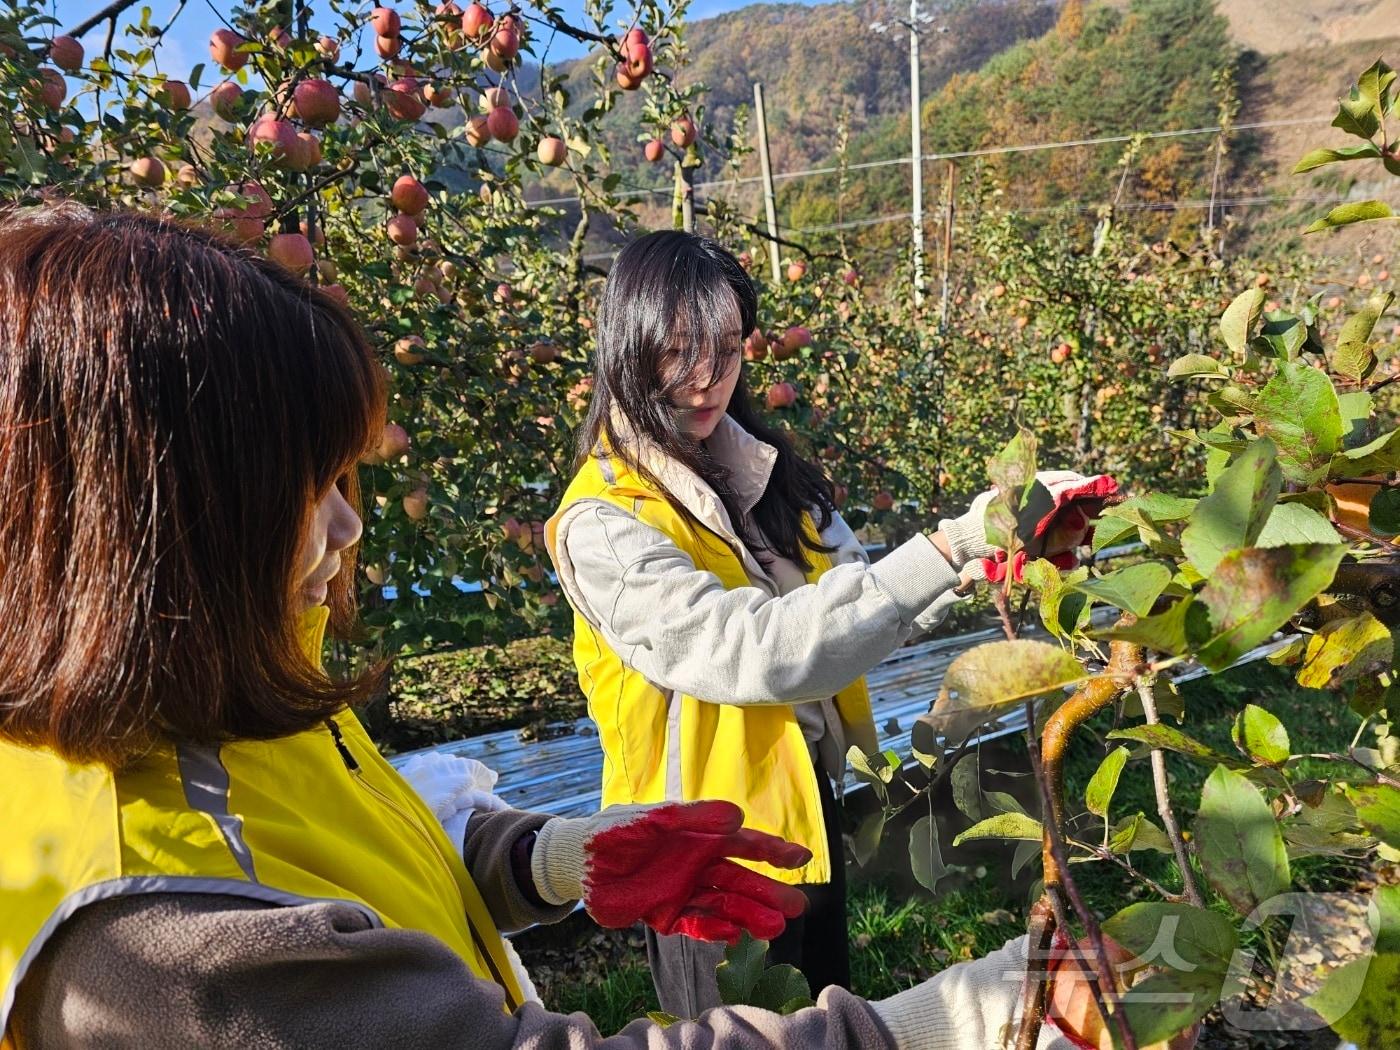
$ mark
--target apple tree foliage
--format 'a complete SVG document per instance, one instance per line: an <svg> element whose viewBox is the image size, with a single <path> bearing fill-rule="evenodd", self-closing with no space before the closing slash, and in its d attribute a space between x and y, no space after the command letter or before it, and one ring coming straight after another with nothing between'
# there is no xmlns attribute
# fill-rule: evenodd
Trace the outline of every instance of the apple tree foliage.
<svg viewBox="0 0 1400 1050"><path fill-rule="evenodd" d="M1400 857L1400 747L1389 723L1400 711L1400 429L1381 401L1400 371L1382 356L1381 323L1393 306L1390 293L1377 293L1325 336L1317 302L1283 309L1258 282L1228 301L1208 344L1182 345L1157 365L1171 382L1199 393L1190 425L1169 430L1175 448L1196 451L1204 470L1205 492L1183 496L1144 482L1127 463L1128 495L1104 509L1094 532L1093 549L1129 542L1140 544L1141 557L1112 567L1059 571L1045 559L1028 560L1023 579L997 586L1007 639L960 653L946 672L942 693L915 730L913 762L906 769L898 754L850 755L856 770L887 803L857 834L858 853L871 853L889 816L911 803L892 789L903 780L918 799L928 783L950 775L975 823L953 842L998 838L1016 841L1015 868L1041 857L1043 902L1030 913L1031 942L1049 947L1054 930L1085 935L1083 958L1115 1045L1149 1046L1187 1030L1217 1004L1243 994L1248 956L1240 949L1243 928L1262 924L1296 884L1294 867L1303 856ZM1265 644L1304 686L1324 690L1363 719L1349 748L1324 755L1298 754L1286 725L1264 708L1248 703L1233 716L1233 751L1217 751L1178 726L1189 716L1168 672L1189 661L1219 672ZM1306 1004L1342 1037L1366 1048L1400 1047L1400 890L1376 889L1358 953L1332 970ZM979 727L1019 705L1027 707L1040 812L1034 814L1005 793L985 792L955 770L965 742ZM1117 703L1123 715L1082 798L1066 798L1060 766L1073 733L1093 714ZM1038 436L1023 431L987 464L997 492L988 521L1034 499ZM1082 906L1073 878L1085 863L1118 865L1153 895L1101 921ZM1341 106L1338 125L1366 138L1400 117L1388 68L1378 62ZM932 889L946 871L932 814L913 826L909 850L916 878ZM1169 788L1163 755L1208 770L1199 799L1189 801ZM1153 779L1156 812L1128 811L1114 801L1123 780L1134 775ZM1130 986L1109 977L1109 942L1139 957L1143 974ZM1132 858L1150 850L1174 859L1168 885L1143 877ZM1048 640L1020 636L1014 609L1028 599ZM1042 1021L1045 1004L1033 981L1026 986L1027 1034ZM1003 257L1010 294L1035 268ZM1195 813L1189 826L1178 825L1177 810ZM1382 150L1361 148L1357 155L1384 159Z"/></svg>

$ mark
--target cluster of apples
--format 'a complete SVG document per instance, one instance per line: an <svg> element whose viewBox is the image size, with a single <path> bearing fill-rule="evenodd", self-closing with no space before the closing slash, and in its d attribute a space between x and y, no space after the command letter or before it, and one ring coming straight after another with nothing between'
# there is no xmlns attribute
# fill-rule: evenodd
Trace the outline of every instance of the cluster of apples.
<svg viewBox="0 0 1400 1050"><path fill-rule="evenodd" d="M771 351L774 360L781 361L797 356L800 350L812 344L812 334L808 328L801 326L791 326L782 333L774 332L765 335L760 329L755 329L745 340L743 346L743 357L749 361L763 361Z"/></svg>
<svg viewBox="0 0 1400 1050"><path fill-rule="evenodd" d="M670 138L673 145L680 150L685 150L697 139L698 128L689 114L685 114L672 123L670 130ZM660 138L653 138L645 143L643 149L644 155L648 162L656 163L662 160L666 153L666 143Z"/></svg>

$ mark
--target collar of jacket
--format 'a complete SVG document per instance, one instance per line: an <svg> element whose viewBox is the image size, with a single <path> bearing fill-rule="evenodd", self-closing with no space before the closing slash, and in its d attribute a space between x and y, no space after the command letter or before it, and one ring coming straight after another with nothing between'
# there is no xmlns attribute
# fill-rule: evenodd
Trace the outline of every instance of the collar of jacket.
<svg viewBox="0 0 1400 1050"><path fill-rule="evenodd" d="M615 431L626 436L640 465L653 475L664 489L701 523L732 542L740 542L738 531L722 501L710 486L690 469L666 454L649 439L635 432L626 420L615 412L613 420ZM731 485L738 499L741 512L747 516L765 492L778 456L777 448L750 434L726 412L705 444L710 454L731 473Z"/></svg>

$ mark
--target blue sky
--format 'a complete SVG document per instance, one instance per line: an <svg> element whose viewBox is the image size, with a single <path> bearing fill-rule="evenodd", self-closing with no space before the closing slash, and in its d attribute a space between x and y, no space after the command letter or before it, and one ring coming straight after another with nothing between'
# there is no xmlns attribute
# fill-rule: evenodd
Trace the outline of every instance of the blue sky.
<svg viewBox="0 0 1400 1050"><path fill-rule="evenodd" d="M221 23L214 9L227 12L230 5L224 0L190 0L161 50L160 65L163 72L175 77L183 77L193 65L208 60L207 42L210 35ZM106 5L103 0L51 0L52 10L64 27L72 26ZM747 6L748 0L696 0L690 11L691 21ZM577 57L586 51L582 44L560 37L554 41L549 54L551 60ZM178 4L178 0L144 0L152 9L152 24L163 25ZM582 24L583 0L564 0L559 6L567 19L576 24ZM85 43L90 54L100 48L104 30L100 25L88 34ZM140 7L136 5L123 14L120 27L140 18ZM620 0L617 7L619 16L627 12L626 0ZM799 0L808 4L816 0Z"/></svg>

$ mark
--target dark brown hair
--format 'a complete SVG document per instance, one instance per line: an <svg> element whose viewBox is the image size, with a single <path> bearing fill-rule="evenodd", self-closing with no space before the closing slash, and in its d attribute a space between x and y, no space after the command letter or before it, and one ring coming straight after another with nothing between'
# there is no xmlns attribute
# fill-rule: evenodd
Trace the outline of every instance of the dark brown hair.
<svg viewBox="0 0 1400 1050"><path fill-rule="evenodd" d="M236 738L271 738L308 728L371 689L368 679L333 683L300 653L297 560L316 502L336 484L357 504L355 463L381 435L384 394L381 370L353 320L339 304L267 261L210 234L159 218L59 203L0 212L0 584L0 738L51 749L71 761L121 764L163 737L207 743ZM334 625L342 630L353 622L353 551L330 589Z"/></svg>

